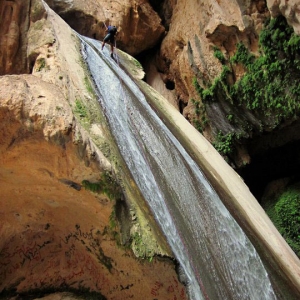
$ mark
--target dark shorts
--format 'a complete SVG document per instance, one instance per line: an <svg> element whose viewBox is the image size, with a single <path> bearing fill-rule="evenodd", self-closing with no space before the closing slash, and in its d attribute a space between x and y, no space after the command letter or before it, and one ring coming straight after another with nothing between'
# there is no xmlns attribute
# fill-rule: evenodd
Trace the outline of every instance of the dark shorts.
<svg viewBox="0 0 300 300"><path fill-rule="evenodd" d="M115 40L114 35L113 35L110 33L109 33L105 36L104 41L105 42L109 42L113 44Z"/></svg>

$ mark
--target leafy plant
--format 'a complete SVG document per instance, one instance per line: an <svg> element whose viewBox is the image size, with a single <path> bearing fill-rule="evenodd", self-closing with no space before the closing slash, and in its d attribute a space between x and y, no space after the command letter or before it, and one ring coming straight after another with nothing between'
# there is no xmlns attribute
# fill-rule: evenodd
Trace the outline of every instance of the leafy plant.
<svg viewBox="0 0 300 300"><path fill-rule="evenodd" d="M245 104L248 109L256 111L263 110L266 116L268 114L275 117L274 124L278 125L280 122L292 117L299 112L300 106L299 102L300 90L299 86L300 80L300 62L299 58L300 44L300 38L294 34L293 30L287 23L284 17L281 16L268 22L266 26L261 32L259 40L261 56L255 59L253 55L247 53L247 49L239 43L237 48L237 52L231 61L241 63L245 65L248 71L240 80L236 82L232 89L232 94L239 104Z"/></svg>
<svg viewBox="0 0 300 300"><path fill-rule="evenodd" d="M214 47L214 56L223 64L225 64L226 60L223 53L221 51L218 47Z"/></svg>
<svg viewBox="0 0 300 300"><path fill-rule="evenodd" d="M237 45L237 49L235 55L230 59L231 63L240 63L249 68L250 68L255 58L255 56L248 51L248 50L243 43L238 43Z"/></svg>
<svg viewBox="0 0 300 300"><path fill-rule="evenodd" d="M214 52L214 56L218 58L223 65L222 73L210 84L204 89L199 83L195 77L193 80L193 85L204 105L210 105L211 102L224 101L228 101L231 105L244 107L249 110L255 115L257 119L263 118L262 125L260 131L264 130L263 123L270 127L275 128L285 121L298 115L300 110L300 37L296 35L288 24L283 16L278 17L267 21L264 28L261 32L259 38L260 56L257 57L249 51L243 43L238 43L235 54L229 61L229 65L226 65L226 61L221 51L215 47ZM245 69L244 75L233 84L229 84L228 78L235 64L243 65ZM224 146L229 143L233 138L228 136L226 140L221 143L216 143L218 149L226 152L230 151ZM198 118L192 122L201 130L204 128ZM194 102L196 115L198 116L200 112L197 102ZM245 131L246 134L252 130L252 126L248 126ZM227 118L229 122L233 121L233 117L229 116ZM240 127L245 127L242 123Z"/></svg>
<svg viewBox="0 0 300 300"><path fill-rule="evenodd" d="M227 82L227 77L228 75L231 71L229 67L225 65L224 65L221 73L208 88L205 89L201 87L197 80L197 78L193 78L193 82L192 83L201 99L203 103L208 103L213 102L218 100L220 96L230 100L231 103L231 97L229 91L229 86ZM220 91L224 91L221 94Z"/></svg>
<svg viewBox="0 0 300 300"><path fill-rule="evenodd" d="M300 256L300 185L296 185L291 187L286 191L280 195L275 199L275 203L268 205L266 211L269 216L274 224L290 246L294 251L299 258Z"/></svg>
<svg viewBox="0 0 300 300"><path fill-rule="evenodd" d="M227 120L231 123L235 122L234 121L234 115L233 114L229 114L228 116L227 114Z"/></svg>
<svg viewBox="0 0 300 300"><path fill-rule="evenodd" d="M222 134L222 132L218 132L216 139L216 140L213 144L213 145L218 152L224 155L227 155L232 153L234 149L233 144L234 146L234 135L233 133L229 133L225 135Z"/></svg>

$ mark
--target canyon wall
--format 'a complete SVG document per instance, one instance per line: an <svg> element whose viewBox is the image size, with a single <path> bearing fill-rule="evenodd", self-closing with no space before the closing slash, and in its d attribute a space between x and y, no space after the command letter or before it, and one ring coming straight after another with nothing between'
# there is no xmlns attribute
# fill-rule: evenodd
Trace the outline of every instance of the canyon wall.
<svg viewBox="0 0 300 300"><path fill-rule="evenodd" d="M6 21L1 37L0 117L0 162L0 231L1 235L0 250L0 299L26 298L65 299L86 299L93 296L99 299L139 299L159 296L186 299L185 286L179 282L172 253L131 178L113 140L92 88L92 83L81 55L80 42L77 36L67 24L51 10L45 9L41 1L6 1L0 0L1 15ZM136 74L143 73L137 69Z"/></svg>
<svg viewBox="0 0 300 300"><path fill-rule="evenodd" d="M151 254L171 257L172 254L137 190L120 157L91 89L92 85L80 56L80 44L74 32L67 26L66 22L79 33L100 40L104 38L106 25L113 24L118 26L117 48L137 57L145 67L145 78L161 94L191 123L196 114L193 99L202 102L193 83L195 77L203 87L208 87L222 71L222 64L214 54L217 47L227 60L235 54L237 42L243 42L255 55L259 54L258 36L266 19L271 16L285 15L290 24L298 34L297 3L281 3L277 1L198 1L168 0L164 1L128 0L122 2L106 1L50 0L46 1L65 21L63 21L50 11L45 10L41 1L0 0L1 27L0 32L0 77L1 201L1 261L0 281L2 293L9 296L34 294L38 296L55 291L77 292L81 289L88 293L98 293L98 297L133 298L138 299L158 296L185 299L185 288L178 280L174 264L167 260L154 259L151 263L136 259L130 250L117 248L115 240L120 219L113 220L114 206L117 202L127 222L120 241L128 246L131 236L141 236L145 242L141 250L133 247L135 255L144 257L142 251L150 250ZM205 107L210 123L202 131L207 140L213 142L219 129L226 133L237 130L228 120L226 114L227 105L221 102ZM84 189L82 181L97 182L103 180L105 173L120 181L122 188L126 190L126 205L122 194L112 201L103 194L94 194ZM237 154L231 159L234 167L251 162L246 143L237 146ZM260 121L244 109L233 110L237 116L243 115L256 125ZM294 134L293 126L287 131L281 131L286 143L298 137ZM141 80L143 73L135 62L130 64ZM239 66L234 69L234 77L240 78L245 70ZM270 139L268 146L278 144L280 139ZM230 194L225 186L220 192ZM213 152L211 159L220 160ZM115 221L117 225L111 226L111 221ZM141 282L145 288L139 289Z"/></svg>
<svg viewBox="0 0 300 300"><path fill-rule="evenodd" d="M46 2L78 32L84 35L101 40L105 35L105 29L108 24L116 24L119 28L119 34L117 39L116 46L126 52L137 57L144 67L146 73L145 80L164 96L212 143L218 142L220 133L223 137L234 135L234 140L230 149L232 153L224 155L235 168L240 168L251 162L251 157L263 151L266 147L270 149L287 144L290 140L298 140L299 136L294 134L293 125L285 120L277 122L275 117L266 118L259 112L253 111L238 103L229 103L226 97L226 91L220 91L214 96L213 103L204 103L194 83L196 79L202 89L209 89L222 72L223 64L216 55L216 48L224 58L230 71L226 79L231 86L245 73L245 68L240 65L233 65L230 61L237 51L237 44L242 43L253 55L258 57L261 52L259 45L259 35L266 21L272 17L284 16L291 27L298 33L298 24L297 3L292 2L286 3L275 1L210 1L192 1L173 0L159 1L152 0L146 1L126 1L121 4L111 1L84 1L52 1ZM278 135L269 137L269 133L276 128ZM284 137L289 136L288 140Z"/></svg>

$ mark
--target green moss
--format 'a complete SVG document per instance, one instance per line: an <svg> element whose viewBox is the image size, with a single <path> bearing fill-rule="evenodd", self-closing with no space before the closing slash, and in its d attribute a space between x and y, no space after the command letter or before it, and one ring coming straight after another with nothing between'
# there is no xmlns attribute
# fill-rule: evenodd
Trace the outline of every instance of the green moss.
<svg viewBox="0 0 300 300"><path fill-rule="evenodd" d="M223 53L221 51L218 47L214 47L214 56L223 64L225 64L226 60Z"/></svg>
<svg viewBox="0 0 300 300"><path fill-rule="evenodd" d="M84 79L85 85L87 90L90 95L94 96L94 90L92 86L88 77L86 75Z"/></svg>
<svg viewBox="0 0 300 300"><path fill-rule="evenodd" d="M254 60L251 54L247 55L245 47L240 45L237 50L237 54L233 57L232 61L243 63L246 67L248 71L240 80L236 82L232 89L232 94L237 104L241 105L245 104L248 109L254 111L263 110L265 115L271 115L275 118L274 125L276 126L286 119L291 118L299 112L300 104L298 100L300 96L300 55L300 38L294 34L293 30L282 16L271 20L261 32L259 40L262 55Z"/></svg>
<svg viewBox="0 0 300 300"><path fill-rule="evenodd" d="M142 65L141 64L138 60L134 59L134 62L135 66L141 69L142 69Z"/></svg>
<svg viewBox="0 0 300 300"><path fill-rule="evenodd" d="M261 56L257 58L252 54L248 50L242 43L237 44L237 49L235 54L230 61L233 64L241 64L245 66L246 72L240 80L236 81L233 86L229 86L227 80L227 76L231 71L228 66L224 66L221 73L208 88L204 89L194 79L193 83L197 91L203 102L217 101L220 99L225 99L236 105L244 106L248 109L254 111L264 111L264 115L271 115L275 117L274 124L277 126L282 121L293 116L299 112L300 104L298 100L300 96L300 37L294 34L293 30L282 16L271 20L261 32L259 40ZM220 50L215 50L215 55L221 62L225 62Z"/></svg>
<svg viewBox="0 0 300 300"><path fill-rule="evenodd" d="M245 47L243 43L238 43L237 46L237 50L234 56L230 59L231 63L235 63L236 64L240 63L244 65L249 68L251 68L252 63L253 63L255 58L253 54L249 53L248 49Z"/></svg>
<svg viewBox="0 0 300 300"><path fill-rule="evenodd" d="M39 72L45 68L46 66L46 62L45 58L39 58L36 62L37 66L36 71Z"/></svg>
<svg viewBox="0 0 300 300"><path fill-rule="evenodd" d="M282 235L299 258L300 256L300 184L288 188L288 190L277 196L274 202L269 202L266 208L265 208L268 215L278 230Z"/></svg>
<svg viewBox="0 0 300 300"><path fill-rule="evenodd" d="M223 65L222 71L221 73L208 88L205 89L201 87L196 78L193 78L193 86L195 87L196 91L201 99L203 103L208 103L218 101L220 98L220 90L222 94L222 96L221 97L231 101L232 103L230 92L230 88L228 83L227 82L227 77L230 72L231 74L231 71L229 67L225 65Z"/></svg>
<svg viewBox="0 0 300 300"><path fill-rule="evenodd" d="M240 108L250 110L257 120L261 120L260 132L264 131L265 127L274 129L287 120L292 119L298 115L300 110L300 37L295 34L292 29L287 23L284 17L281 16L275 19L269 20L260 34L259 41L260 56L257 57L249 51L245 45L241 43L237 43L236 53L228 62L221 51L215 47L214 51L214 55L223 65L221 74L215 78L213 82L205 87L201 86L196 78L193 79L193 85L204 106L209 105L213 102L227 102L227 106L233 110ZM247 137L252 135L253 127L246 118L234 118L232 114L227 114L227 121L243 130L243 136ZM237 137L227 133L223 138L219 135L216 139L215 147L223 153L230 153L233 144ZM203 131L204 126L201 122L201 117L204 113L200 111L199 101L194 101L196 119L192 121L194 125L199 131ZM239 79L234 82L233 70L237 64L243 66L245 71L244 75Z"/></svg>
<svg viewBox="0 0 300 300"><path fill-rule="evenodd" d="M109 173L103 173L100 181L94 183L87 180L83 180L82 182L82 186L86 189L91 191L95 193L102 193L106 194L109 199L112 200L118 199L121 197L122 191L120 187L116 181L111 177Z"/></svg>
<svg viewBox="0 0 300 300"><path fill-rule="evenodd" d="M193 103L195 111L195 116L193 120L192 121L193 125L198 131L202 133L205 127L208 122L207 115L206 117L205 104L204 106L201 102L194 99L191 99L192 104Z"/></svg>
<svg viewBox="0 0 300 300"><path fill-rule="evenodd" d="M79 115L80 118L84 118L88 117L87 109L86 108L81 100L77 99L76 98L75 105L75 113Z"/></svg>
<svg viewBox="0 0 300 300"><path fill-rule="evenodd" d="M216 140L213 144L213 145L218 152L224 155L227 155L232 153L234 149L234 145L235 135L232 133L231 133L224 135L220 132L218 132L216 139Z"/></svg>
<svg viewBox="0 0 300 300"><path fill-rule="evenodd" d="M131 240L132 238L132 248L133 248L135 253L138 257L147 258L152 257L151 253L147 254L147 247L143 240L142 236L137 232L135 232L133 236L132 234Z"/></svg>

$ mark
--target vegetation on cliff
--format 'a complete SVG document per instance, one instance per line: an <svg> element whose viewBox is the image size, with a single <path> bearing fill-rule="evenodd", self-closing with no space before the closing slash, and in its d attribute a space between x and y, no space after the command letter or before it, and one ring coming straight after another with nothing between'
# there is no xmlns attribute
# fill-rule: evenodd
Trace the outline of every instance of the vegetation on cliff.
<svg viewBox="0 0 300 300"><path fill-rule="evenodd" d="M300 192L300 184L296 184L289 187L286 191L282 192L277 195L272 199L266 200L266 204L265 208L268 215L274 224L298 257L300 257Z"/></svg>
<svg viewBox="0 0 300 300"><path fill-rule="evenodd" d="M226 117L228 122L236 129L231 132L223 132L220 128L215 134L215 148L223 155L231 154L240 139L249 137L254 133L259 133L270 128L274 129L287 120L296 119L299 113L300 105L298 100L300 96L300 38L287 23L285 17L281 16L275 19L268 20L259 36L260 56L257 57L249 51L243 43L237 43L236 54L228 60L219 49L215 47L215 56L222 63L223 67L221 74L210 84L204 89L195 77L193 84L203 103L193 100L196 117L193 122L196 128L201 132L208 122L205 116L206 107L215 102L225 102L232 109L232 113L228 113ZM244 68L244 75L234 81L237 66ZM234 110L236 106L246 113L242 116L236 116ZM257 120L256 124L245 115L253 116Z"/></svg>
<svg viewBox="0 0 300 300"><path fill-rule="evenodd" d="M238 143L244 138L248 138L254 134L259 134L267 130L278 128L284 122L298 119L300 107L300 38L287 23L285 17L281 16L267 21L259 37L260 56L252 54L242 42L238 43L233 57L226 59L221 50L216 47L213 54L223 65L222 72L207 88L203 88L195 77L193 84L202 102L192 99L195 109L194 125L201 133L209 122L206 116L206 108L214 103L226 103L233 111L226 116L227 122L231 124L231 131L222 131L222 127L215 133L213 145L220 154L227 158L233 154ZM300 238L299 234L300 228L300 184L289 188L280 194L267 200L266 211L269 216L279 231L296 254L300 257ZM259 121L259 131L255 126L247 116L252 116ZM235 71L242 68L244 74L236 79ZM239 113L243 112L243 116L236 115L235 107L239 107Z"/></svg>
<svg viewBox="0 0 300 300"><path fill-rule="evenodd" d="M284 17L279 17L270 21L262 31L259 39L262 55L255 60L255 57L246 51L245 46L239 43L236 55L230 60L235 63L242 63L246 68L247 72L241 79L234 84L231 90L233 98L237 100L239 105L246 105L247 108L254 111L263 110L266 116L272 115L274 118L274 128L283 121L296 116L299 112L299 106L300 87L299 83L300 67L300 57L299 53L300 47L300 37L294 34L293 29L289 27Z"/></svg>
<svg viewBox="0 0 300 300"><path fill-rule="evenodd" d="M121 187L117 184L116 180L108 173L104 172L101 177L101 179L97 182L91 182L87 180L83 180L82 183L83 187L86 189L96 193L102 193L106 194L109 199L112 200L116 200L120 198L122 193Z"/></svg>

